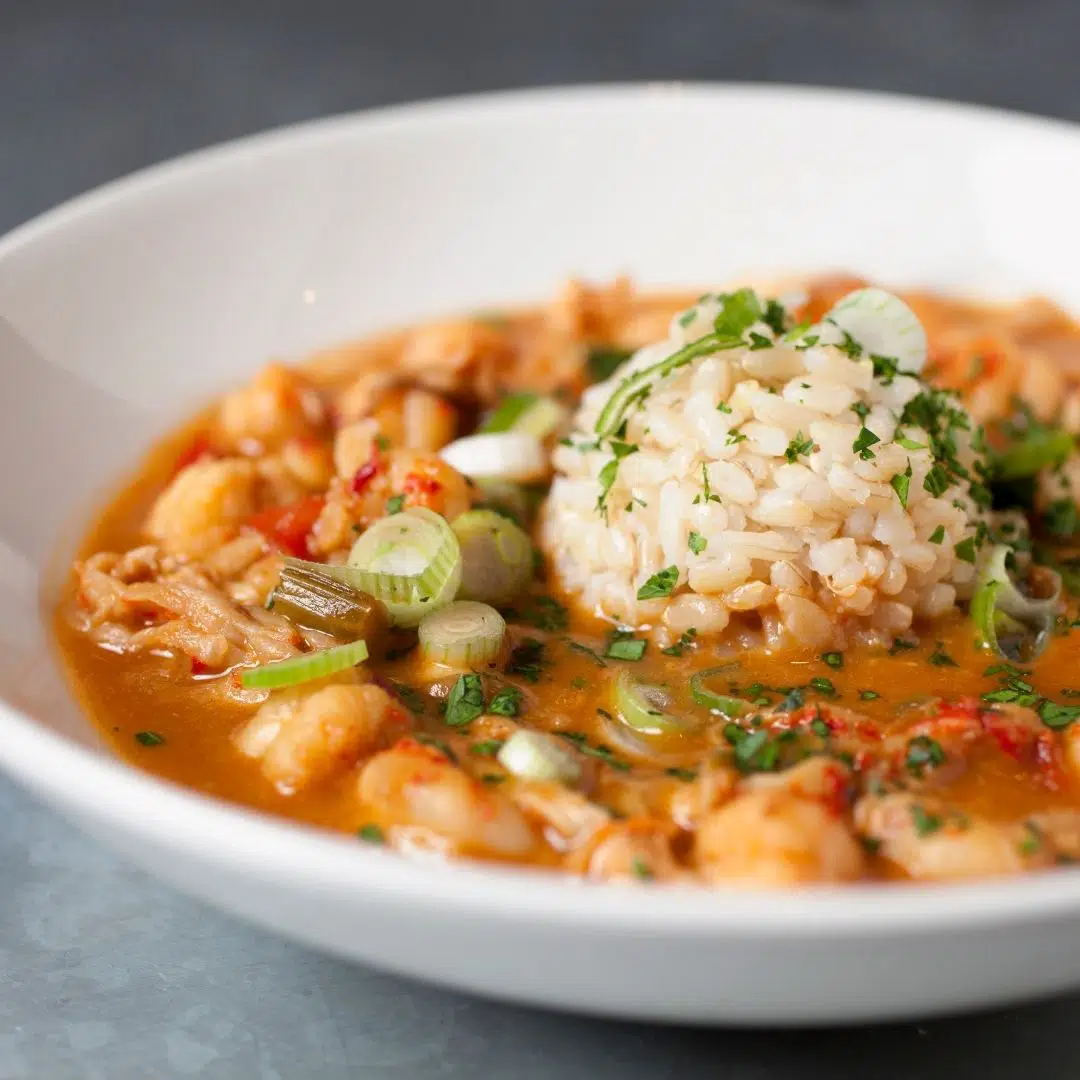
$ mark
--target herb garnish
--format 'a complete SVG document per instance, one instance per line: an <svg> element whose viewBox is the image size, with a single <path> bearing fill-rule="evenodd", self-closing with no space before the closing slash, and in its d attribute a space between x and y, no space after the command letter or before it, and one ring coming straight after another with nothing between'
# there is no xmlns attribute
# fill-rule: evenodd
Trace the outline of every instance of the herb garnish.
<svg viewBox="0 0 1080 1080"><path fill-rule="evenodd" d="M911 806L912 819L916 833L921 838L928 837L941 829L943 822L940 816L928 812L920 804L916 803Z"/></svg>
<svg viewBox="0 0 1080 1080"><path fill-rule="evenodd" d="M357 836L361 840L374 845L381 845L385 843L385 835L381 827L373 823L369 823L360 827L357 832Z"/></svg>
<svg viewBox="0 0 1080 1080"><path fill-rule="evenodd" d="M844 660L842 652L837 651L831 651L821 655L820 659L827 665L835 670L842 669Z"/></svg>
<svg viewBox="0 0 1080 1080"><path fill-rule="evenodd" d="M581 753L597 758L618 771L628 771L632 768L629 763L616 757L611 749L604 744L590 745L586 734L578 732L561 731L556 734L573 743Z"/></svg>
<svg viewBox="0 0 1080 1080"><path fill-rule="evenodd" d="M700 554L707 548L708 540L697 531L691 530L688 537L688 547L691 552L696 555Z"/></svg>
<svg viewBox="0 0 1080 1080"><path fill-rule="evenodd" d="M511 651L507 668L507 673L519 675L532 683L538 682L543 668L547 663L544 643L536 639L526 638Z"/></svg>
<svg viewBox="0 0 1080 1080"><path fill-rule="evenodd" d="M483 757L495 757L504 744L504 740L498 739L490 739L476 742L470 745L469 750L470 754Z"/></svg>
<svg viewBox="0 0 1080 1080"><path fill-rule="evenodd" d="M650 576L637 592L637 599L644 600L669 597L678 583L679 573L678 569L675 565L671 565Z"/></svg>
<svg viewBox="0 0 1080 1080"><path fill-rule="evenodd" d="M447 697L446 705L445 722L451 727L464 727L484 713L485 709L483 687L480 677L474 674L460 675Z"/></svg>
<svg viewBox="0 0 1080 1080"><path fill-rule="evenodd" d="M670 646L661 650L662 654L677 657L682 656L685 648L695 644L695 640L697 633L696 629L692 627L683 632L677 642Z"/></svg>
<svg viewBox="0 0 1080 1080"><path fill-rule="evenodd" d="M512 717L519 714L521 700L523 696L521 691L514 687L502 687L492 698L487 707L487 712L491 714Z"/></svg>
<svg viewBox="0 0 1080 1080"><path fill-rule="evenodd" d="M934 650L927 659L930 665L942 667L958 667L957 662L945 651L943 642L938 641Z"/></svg>
<svg viewBox="0 0 1080 1080"><path fill-rule="evenodd" d="M864 689L859 692L860 700L866 701L870 701L879 699L881 695L876 691L868 689Z"/></svg>
<svg viewBox="0 0 1080 1080"><path fill-rule="evenodd" d="M144 730L135 733L134 737L139 744L145 747L155 747L166 743L165 737L155 731L149 730Z"/></svg>
<svg viewBox="0 0 1080 1080"><path fill-rule="evenodd" d="M927 767L937 767L944 763L946 759L945 751L937 741L927 735L919 735L909 740L906 751L905 764L909 772L918 777L923 776Z"/></svg>
<svg viewBox="0 0 1080 1080"><path fill-rule="evenodd" d="M906 509L908 505L909 490L912 473L912 466L909 459L905 472L901 474L897 474L892 477L890 481L890 485L895 492L902 508Z"/></svg>
<svg viewBox="0 0 1080 1080"><path fill-rule="evenodd" d="M939 545L944 541L946 534L945 529L943 525L939 525L929 537L927 542Z"/></svg>
<svg viewBox="0 0 1080 1080"><path fill-rule="evenodd" d="M420 692L406 684L387 679L386 685L414 716L422 716L425 711L425 699Z"/></svg>
<svg viewBox="0 0 1080 1080"><path fill-rule="evenodd" d="M610 638L604 655L609 658L631 661L637 661L641 659L647 649L647 640L635 638L632 633L624 631L614 631Z"/></svg>
<svg viewBox="0 0 1080 1080"><path fill-rule="evenodd" d="M394 515L401 512L404 506L405 496L400 494L392 496L387 500L385 508L387 515Z"/></svg>
<svg viewBox="0 0 1080 1080"><path fill-rule="evenodd" d="M591 381L596 382L606 381L632 355L632 351L612 346L595 346L589 350L588 359L588 368Z"/></svg>
<svg viewBox="0 0 1080 1080"><path fill-rule="evenodd" d="M802 432L798 431L795 436L789 443L784 453L785 459L790 463L794 464L797 460L799 456L809 456L813 450L815 445L813 439L804 437Z"/></svg>
<svg viewBox="0 0 1080 1080"><path fill-rule="evenodd" d="M863 460L872 460L875 455L869 448L881 441L879 437L868 428L863 425L852 445L852 450Z"/></svg>

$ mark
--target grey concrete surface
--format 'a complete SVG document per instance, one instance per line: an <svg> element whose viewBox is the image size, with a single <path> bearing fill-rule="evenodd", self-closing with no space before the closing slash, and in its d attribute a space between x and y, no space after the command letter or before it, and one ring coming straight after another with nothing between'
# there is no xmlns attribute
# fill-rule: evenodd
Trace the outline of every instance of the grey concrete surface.
<svg viewBox="0 0 1080 1080"><path fill-rule="evenodd" d="M338 111L427 96L531 84L639 78L723 78L847 85L939 95L1080 119L1080 6L1073 0L865 0L668 0L534 0L354 3L196 0L187 3L0 0L0 231L97 183L174 154L262 128ZM504 1080L721 1077L746 1080L875 1076L875 1080L1038 1078L1080 1075L1080 996L981 1017L861 1031L786 1034L688 1031L613 1024L506 1007L409 984L325 958L255 931L174 893L111 857L0 778L0 1080L122 1080L145 1077L418 1080L429 1077Z"/></svg>

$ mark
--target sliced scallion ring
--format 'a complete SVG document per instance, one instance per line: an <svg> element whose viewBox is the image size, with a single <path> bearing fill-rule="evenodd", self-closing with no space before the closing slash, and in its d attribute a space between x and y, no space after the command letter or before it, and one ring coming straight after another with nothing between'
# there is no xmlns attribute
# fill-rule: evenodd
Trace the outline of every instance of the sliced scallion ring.
<svg viewBox="0 0 1080 1080"><path fill-rule="evenodd" d="M564 783L575 783L581 776L581 765L573 751L558 743L553 737L537 731L519 729L512 734L498 751L497 760L511 774L521 779L533 781L554 781Z"/></svg>
<svg viewBox="0 0 1080 1080"><path fill-rule="evenodd" d="M838 326L863 348L866 354L896 359L898 371L915 374L920 373L926 361L928 349L926 333L918 318L908 305L898 297L880 288L863 288L847 294L826 314L825 319Z"/></svg>
<svg viewBox="0 0 1080 1080"><path fill-rule="evenodd" d="M413 507L375 521L355 542L345 567L326 567L330 574L384 603L394 626L416 626L423 617L455 599L461 581L462 561L457 537L443 517L426 508Z"/></svg>
<svg viewBox="0 0 1080 1080"><path fill-rule="evenodd" d="M1060 602L1062 587L1060 576L1047 568L1037 567L1038 575L1037 585L1044 595L1037 597L1021 591L1010 574L1007 563L1011 550L1007 545L995 545L980 570L970 607L970 615L978 633L980 643L1008 660L1028 662L1038 656L1049 642Z"/></svg>
<svg viewBox="0 0 1080 1080"><path fill-rule="evenodd" d="M544 479L549 471L549 458L540 439L532 434L516 431L474 434L454 441L440 450L440 457L464 475L477 480L494 479L523 483Z"/></svg>
<svg viewBox="0 0 1080 1080"><path fill-rule="evenodd" d="M368 650L365 641L359 640L350 643L296 656L244 670L241 677L242 685L250 689L277 689L289 687L322 678L355 666L368 658Z"/></svg>
<svg viewBox="0 0 1080 1080"><path fill-rule="evenodd" d="M721 674L731 673L732 665L722 665L697 672L690 679L691 696L696 703L714 712L727 716L739 717L750 711L751 707L750 703L740 698L715 692L705 685L706 680Z"/></svg>
<svg viewBox="0 0 1080 1080"><path fill-rule="evenodd" d="M425 617L419 625L418 632L420 650L428 660L455 668L467 670L495 663L502 651L506 635L506 622L495 609L486 604L473 601L456 601Z"/></svg>
<svg viewBox="0 0 1080 1080"><path fill-rule="evenodd" d="M388 621L385 609L375 598L324 572L324 565L296 560L287 563L281 573L279 582L271 595L268 606L295 624L344 637L362 638L372 640L385 630Z"/></svg>
<svg viewBox="0 0 1080 1080"><path fill-rule="evenodd" d="M637 681L627 671L620 671L614 686L614 702L618 719L638 735L650 740L684 736L697 730L698 725L669 711L671 696L664 688Z"/></svg>
<svg viewBox="0 0 1080 1080"><path fill-rule="evenodd" d="M488 479L477 479L475 484L481 495L485 506L512 518L520 524L527 522L532 512L531 501L525 489L520 485L507 481Z"/></svg>
<svg viewBox="0 0 1080 1080"><path fill-rule="evenodd" d="M466 512L455 519L452 526L460 546L462 562L461 598L504 606L517 597L529 582L533 572L533 549L529 537L518 525L494 511L477 509Z"/></svg>
<svg viewBox="0 0 1080 1080"><path fill-rule="evenodd" d="M478 433L518 432L532 435L542 440L558 429L568 419L569 411L563 404L553 398L532 393L524 392L507 396L478 429Z"/></svg>

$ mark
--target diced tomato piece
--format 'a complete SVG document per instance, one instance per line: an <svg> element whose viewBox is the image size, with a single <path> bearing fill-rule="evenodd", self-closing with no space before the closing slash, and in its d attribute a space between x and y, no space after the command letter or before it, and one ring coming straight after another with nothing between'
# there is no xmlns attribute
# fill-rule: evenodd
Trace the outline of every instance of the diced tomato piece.
<svg viewBox="0 0 1080 1080"><path fill-rule="evenodd" d="M194 438L187 448L178 456L174 464L174 475L196 462L206 459L212 459L220 456L218 452L214 447L206 434L200 434Z"/></svg>
<svg viewBox="0 0 1080 1080"><path fill-rule="evenodd" d="M209 666L197 658L193 658L191 662L191 672L192 676L198 676L206 674L211 670Z"/></svg>
<svg viewBox="0 0 1080 1080"><path fill-rule="evenodd" d="M309 496L289 505L269 508L254 515L248 520L248 525L264 534L269 542L288 554L301 558L312 558L307 539L325 504L324 496Z"/></svg>

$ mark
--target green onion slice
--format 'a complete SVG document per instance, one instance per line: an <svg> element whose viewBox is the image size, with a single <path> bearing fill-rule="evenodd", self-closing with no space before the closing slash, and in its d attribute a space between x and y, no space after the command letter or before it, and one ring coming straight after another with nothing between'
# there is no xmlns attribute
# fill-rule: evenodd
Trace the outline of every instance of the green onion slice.
<svg viewBox="0 0 1080 1080"><path fill-rule="evenodd" d="M1011 661L1029 662L1044 650L1050 639L1061 597L1062 581L1057 573L1044 567L1033 567L1030 584L1043 595L1038 596L1022 591L1014 581L1005 563L1012 549L1005 545L995 545L981 569L970 606L970 614L982 645Z"/></svg>
<svg viewBox="0 0 1080 1080"><path fill-rule="evenodd" d="M549 473L549 457L541 440L535 435L520 430L474 434L456 440L440 450L440 457L465 476L475 479L494 479L525 483L543 480Z"/></svg>
<svg viewBox="0 0 1080 1080"><path fill-rule="evenodd" d="M564 783L574 783L580 778L581 772L580 762L574 753L550 736L536 731L520 729L512 734L498 751L497 760L511 774L521 779L533 781L554 781Z"/></svg>
<svg viewBox="0 0 1080 1080"><path fill-rule="evenodd" d="M513 519L519 524L527 522L531 517L534 507L535 500L531 499L529 491L521 485L506 481L491 479L477 479L474 484L480 493L485 506Z"/></svg>
<svg viewBox="0 0 1080 1080"><path fill-rule="evenodd" d="M637 681L626 671L621 671L614 685L614 702L618 719L636 734L649 740L664 739L690 734L698 729L698 724L670 712L671 696L664 688Z"/></svg>
<svg viewBox="0 0 1080 1080"><path fill-rule="evenodd" d="M1074 437L1064 430L1040 426L1031 429L1015 440L1003 452L992 454L991 458L995 479L1007 481L1032 477L1044 468L1059 465L1068 457L1075 447Z"/></svg>
<svg viewBox="0 0 1080 1080"><path fill-rule="evenodd" d="M460 547L462 563L461 595L463 599L477 600L503 606L516 598L530 581L533 571L533 547L528 535L516 524L495 511L478 509L466 512L455 519L452 526Z"/></svg>
<svg viewBox="0 0 1080 1080"><path fill-rule="evenodd" d="M429 660L452 667L467 670L474 667L489 665L497 660L503 649L506 636L506 625L501 615L487 604L471 601L456 601L425 617L417 628L421 653Z"/></svg>
<svg viewBox="0 0 1080 1080"><path fill-rule="evenodd" d="M721 674L731 673L732 665L728 664L710 668L697 672L690 679L691 696L696 703L722 715L738 717L750 711L752 705L743 699L718 693L705 686L706 680Z"/></svg>
<svg viewBox="0 0 1080 1080"><path fill-rule="evenodd" d="M324 566L324 572L356 589L368 593L384 604L395 626L416 626L425 615L453 601L461 584L462 560L457 537L443 517L426 508L414 507L375 521L355 542L344 567Z"/></svg>
<svg viewBox="0 0 1080 1080"><path fill-rule="evenodd" d="M245 670L241 675L242 686L251 689L277 689L289 687L322 678L355 666L368 658L368 649L364 640L358 640L350 643L292 657Z"/></svg>
<svg viewBox="0 0 1080 1080"><path fill-rule="evenodd" d="M880 288L863 288L847 294L827 313L823 321L832 323L845 332L871 356L881 356L895 359L898 371L918 374L925 364L928 351L927 335L917 316L903 300Z"/></svg>
<svg viewBox="0 0 1080 1080"><path fill-rule="evenodd" d="M723 350L736 348L745 344L740 336L712 333L693 342L660 361L625 377L606 403L595 424L595 432L601 438L609 438L618 430L625 414L635 400L641 399L648 391L651 382L665 377L674 371L689 364L698 358Z"/></svg>
<svg viewBox="0 0 1080 1080"><path fill-rule="evenodd" d="M360 591L324 572L323 565L294 560L283 567L278 584L271 595L268 606L298 625L343 637L374 639L384 631L388 623L387 613L383 605L368 593Z"/></svg>
<svg viewBox="0 0 1080 1080"><path fill-rule="evenodd" d="M570 414L563 404L553 398L525 392L507 396L477 430L481 433L520 432L544 439L564 424Z"/></svg>

